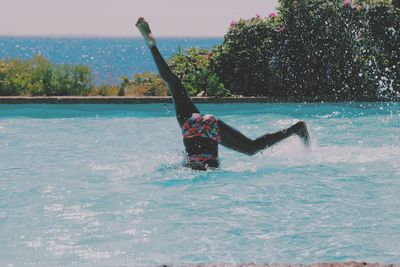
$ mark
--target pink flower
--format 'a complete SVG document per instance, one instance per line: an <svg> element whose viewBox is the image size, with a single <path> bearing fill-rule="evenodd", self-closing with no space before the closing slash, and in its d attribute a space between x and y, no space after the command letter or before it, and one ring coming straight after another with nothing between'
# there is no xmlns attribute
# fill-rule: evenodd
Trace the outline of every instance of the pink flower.
<svg viewBox="0 0 400 267"><path fill-rule="evenodd" d="M349 7L351 4L351 0L344 0L343 2L344 6Z"/></svg>
<svg viewBox="0 0 400 267"><path fill-rule="evenodd" d="M269 17L274 18L278 17L277 13L273 12L269 14Z"/></svg>
<svg viewBox="0 0 400 267"><path fill-rule="evenodd" d="M356 11L360 11L361 9L362 8L360 4L355 4L354 7L356 10Z"/></svg>
<svg viewBox="0 0 400 267"><path fill-rule="evenodd" d="M211 51L210 53L209 51L205 56L205 57L208 61L209 59L212 55Z"/></svg>
<svg viewBox="0 0 400 267"><path fill-rule="evenodd" d="M235 25L235 21L232 20L230 23L230 28L233 28Z"/></svg>
<svg viewBox="0 0 400 267"><path fill-rule="evenodd" d="M257 19L260 19L261 17L261 15L257 13L256 16Z"/></svg>
<svg viewBox="0 0 400 267"><path fill-rule="evenodd" d="M285 27L283 26L281 26L278 30L278 32L283 33L285 31Z"/></svg>

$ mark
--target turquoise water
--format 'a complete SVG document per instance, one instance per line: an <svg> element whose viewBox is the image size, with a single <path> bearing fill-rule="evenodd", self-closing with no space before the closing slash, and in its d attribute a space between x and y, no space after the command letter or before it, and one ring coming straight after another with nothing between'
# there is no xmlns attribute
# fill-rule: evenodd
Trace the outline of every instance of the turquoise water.
<svg viewBox="0 0 400 267"><path fill-rule="evenodd" d="M400 103L367 103L340 104L250 104L198 105L203 112L212 113L252 137L289 126L300 118L308 122L312 138L311 150L305 149L297 138L293 137L268 150L251 157L222 148L220 152L222 164L220 169L206 172L195 171L182 167L182 144L172 105L0 105L0 266L144 266L166 264L203 263L295 263L359 261L390 263L400 263Z"/></svg>
<svg viewBox="0 0 400 267"><path fill-rule="evenodd" d="M93 73L95 82L100 83L120 83L120 77L125 75L132 78L134 74L146 71L158 72L157 71L150 52L141 38L77 38L55 37L0 37L0 59L14 58L29 59L36 55L40 55L44 56L54 63L61 64L83 64L89 66ZM205 48L209 49L214 45L222 43L222 38L159 38L157 43L161 53L166 57L178 53L179 49L185 49L189 47Z"/></svg>

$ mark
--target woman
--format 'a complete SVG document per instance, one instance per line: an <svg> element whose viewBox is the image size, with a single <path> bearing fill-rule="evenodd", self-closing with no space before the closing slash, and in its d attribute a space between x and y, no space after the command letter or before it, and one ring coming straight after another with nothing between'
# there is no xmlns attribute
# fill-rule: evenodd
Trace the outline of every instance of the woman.
<svg viewBox="0 0 400 267"><path fill-rule="evenodd" d="M187 155L187 165L193 169L202 170L206 170L209 168L215 168L219 166L218 153L218 144L248 155L252 155L281 141L295 134L302 138L304 143L308 145L309 135L305 122L301 121L286 129L270 134L266 134L254 140L250 139L237 130L211 115L202 115L192 101L181 81L171 70L161 55L156 45L155 37L152 34L148 23L142 17L137 20L136 25L151 51L161 77L167 85L172 96L175 106L177 119L182 131L183 140Z"/></svg>

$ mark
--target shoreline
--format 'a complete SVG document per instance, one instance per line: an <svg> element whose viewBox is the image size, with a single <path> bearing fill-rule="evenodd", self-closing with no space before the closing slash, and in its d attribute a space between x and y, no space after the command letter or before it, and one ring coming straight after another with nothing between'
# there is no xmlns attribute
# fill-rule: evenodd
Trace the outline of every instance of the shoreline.
<svg viewBox="0 0 400 267"><path fill-rule="evenodd" d="M169 103L173 103L172 98L170 97L155 96L151 97L137 97L115 96L59 96L37 97L9 96L0 97L0 104L148 104ZM321 99L315 98L281 97L282 98L274 97L273 98L267 97L192 97L193 103L208 103L212 104L237 103L325 103L354 102L397 102L400 100L388 100L374 99L366 97L360 98L356 100L347 101L343 100L338 100L334 98L325 98Z"/></svg>

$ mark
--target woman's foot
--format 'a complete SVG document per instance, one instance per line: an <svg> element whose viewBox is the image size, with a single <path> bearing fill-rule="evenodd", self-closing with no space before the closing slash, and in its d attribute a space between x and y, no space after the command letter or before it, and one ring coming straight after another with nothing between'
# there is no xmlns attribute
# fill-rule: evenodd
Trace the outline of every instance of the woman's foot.
<svg viewBox="0 0 400 267"><path fill-rule="evenodd" d="M147 45L150 47L155 46L155 39L152 34L148 23L149 22L145 21L143 17L140 17L136 23L136 26L139 30L141 34L145 40Z"/></svg>
<svg viewBox="0 0 400 267"><path fill-rule="evenodd" d="M301 139L302 138L304 144L308 146L310 141L310 138L309 133L307 129L306 123L304 121L300 121L293 125L292 127L294 134L298 135Z"/></svg>

